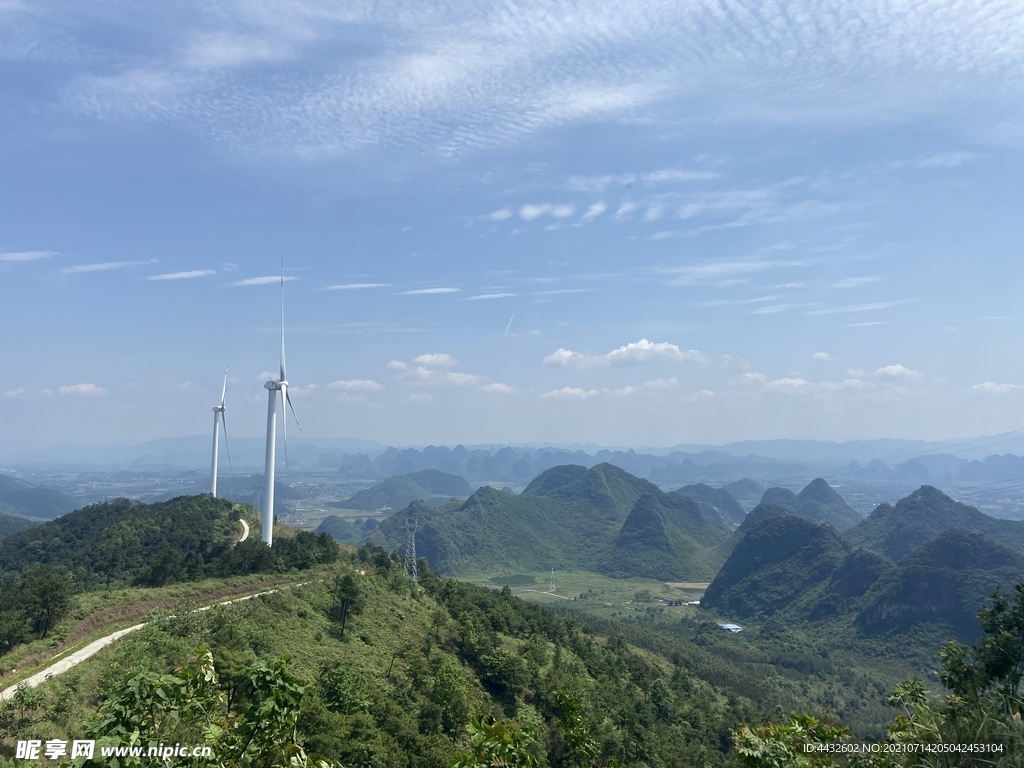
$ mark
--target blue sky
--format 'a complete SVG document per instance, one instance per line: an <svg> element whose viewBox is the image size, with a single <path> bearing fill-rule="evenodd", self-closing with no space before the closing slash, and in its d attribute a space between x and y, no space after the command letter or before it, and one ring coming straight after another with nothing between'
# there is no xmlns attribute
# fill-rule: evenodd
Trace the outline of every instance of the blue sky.
<svg viewBox="0 0 1024 768"><path fill-rule="evenodd" d="M1024 374L1020 354L1024 19L1018 3L509 2L498 4L243 2L154 4L0 0L0 319L3 325L0 415L7 443L39 446L123 442L206 432L225 366L230 366L228 425L236 435L259 435L266 417L262 374L277 368L278 270L285 259L289 376L306 436L353 436L397 444L546 441L652 445L762 438L943 438L1024 428Z"/></svg>

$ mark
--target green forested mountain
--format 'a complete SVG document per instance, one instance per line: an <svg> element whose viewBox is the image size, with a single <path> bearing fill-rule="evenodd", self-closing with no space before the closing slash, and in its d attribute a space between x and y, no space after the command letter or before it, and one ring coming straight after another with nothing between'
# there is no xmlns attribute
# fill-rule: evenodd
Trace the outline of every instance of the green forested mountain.
<svg viewBox="0 0 1024 768"><path fill-rule="evenodd" d="M0 474L0 514L44 520L50 520L72 511L76 505L74 499L54 489L36 486L23 480Z"/></svg>
<svg viewBox="0 0 1024 768"><path fill-rule="evenodd" d="M724 488L713 488L703 483L699 483L682 487L673 492L681 495L688 496L699 502L707 503L715 507L726 522L733 526L740 524L746 518L746 513L734 497Z"/></svg>
<svg viewBox="0 0 1024 768"><path fill-rule="evenodd" d="M712 578L723 557L714 549L729 537L723 529L708 521L698 503L688 497L665 493L651 483L606 463L591 468L560 466L541 474L518 496L484 486L463 502L453 501L437 509L414 503L409 510L418 519L417 550L438 572L455 573L473 570L545 570L550 567L592 570L618 576L645 576L658 579L697 580ZM368 540L396 549L405 549L407 514L397 514L382 523Z"/></svg>
<svg viewBox="0 0 1024 768"><path fill-rule="evenodd" d="M468 497L475 489L463 477L447 473L437 469L426 469L410 473L406 475L431 494L442 495L450 497Z"/></svg>
<svg viewBox="0 0 1024 768"><path fill-rule="evenodd" d="M910 554L915 548L948 529L959 528L983 534L1024 553L1024 522L993 518L968 505L957 502L936 488L925 485L894 505L880 504L865 521L845 533L845 539L853 545L870 549L898 561Z"/></svg>
<svg viewBox="0 0 1024 768"><path fill-rule="evenodd" d="M51 565L71 574L80 585L126 581L155 586L178 581L193 581L205 575L227 575L278 570L321 561L329 540L303 531L282 538L270 550L254 536L236 545L243 532L239 519L245 517L253 533L259 530L258 518L249 506L204 495L178 498L149 505L122 498L95 504L0 541L0 573L22 574L39 565Z"/></svg>
<svg viewBox="0 0 1024 768"><path fill-rule="evenodd" d="M951 634L963 638L972 638L981 632L975 613L997 587L1007 590L1024 578L1024 557L1017 551L1001 544L982 534L962 529L949 529L915 549L895 566L883 573L865 597L865 605L860 614L864 627L876 631L886 631L918 622L923 618L946 626Z"/></svg>
<svg viewBox="0 0 1024 768"><path fill-rule="evenodd" d="M345 501L333 504L341 508L372 511L382 509L396 510L406 506L415 499L441 504L450 498L450 494L438 495L419 485L412 477L405 475L395 475L377 485L358 492Z"/></svg>
<svg viewBox="0 0 1024 768"><path fill-rule="evenodd" d="M862 522L864 518L851 508L839 494L823 478L817 478L807 485L798 495L787 489L775 487L765 491L760 503L782 507L793 513L814 521L831 525L838 531L843 532Z"/></svg>
<svg viewBox="0 0 1024 768"><path fill-rule="evenodd" d="M818 589L831 578L847 556L847 548L834 530L796 515L771 516L754 525L739 541L701 599L701 607L714 609L725 615L747 618L753 616L769 616L790 606L793 602Z"/></svg>
<svg viewBox="0 0 1024 768"><path fill-rule="evenodd" d="M741 536L747 533L749 530L762 521L769 518L785 516L793 514L790 510L784 507L768 503L760 503L750 512L736 530L736 534Z"/></svg>

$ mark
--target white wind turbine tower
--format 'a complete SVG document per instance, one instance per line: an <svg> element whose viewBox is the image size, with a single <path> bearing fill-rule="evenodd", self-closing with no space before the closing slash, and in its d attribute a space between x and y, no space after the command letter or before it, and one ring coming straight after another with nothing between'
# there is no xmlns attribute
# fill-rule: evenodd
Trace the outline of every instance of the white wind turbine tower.
<svg viewBox="0 0 1024 768"><path fill-rule="evenodd" d="M280 379L267 381L264 386L268 391L268 413L262 520L262 539L268 546L272 546L273 536L275 466L276 458L276 436L277 392L281 391L285 458L287 464L287 414L285 404L290 408L297 425L301 429L290 398L286 373L284 333L284 312L283 269L282 265L281 292L281 340Z"/></svg>
<svg viewBox="0 0 1024 768"><path fill-rule="evenodd" d="M225 445L230 468L231 464L227 435L225 414L226 408L225 402L226 398L227 378L227 369L225 373L221 402L213 408L214 416L211 479L211 496L217 498L218 470L219 446L219 437L220 429L223 429Z"/></svg>

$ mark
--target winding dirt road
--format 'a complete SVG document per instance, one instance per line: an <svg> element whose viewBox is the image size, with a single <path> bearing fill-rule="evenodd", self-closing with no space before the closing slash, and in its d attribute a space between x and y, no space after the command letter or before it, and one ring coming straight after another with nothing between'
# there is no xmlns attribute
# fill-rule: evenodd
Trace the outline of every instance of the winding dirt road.
<svg viewBox="0 0 1024 768"><path fill-rule="evenodd" d="M93 656L101 650L122 637L145 627L147 623L142 623L113 632L68 655L67 657L55 662L42 670L0 692L0 700L10 700L20 686L35 688L51 677L58 676ZM196 609L199 611L206 611L212 608L250 600L257 597L278 592L280 588L277 588L223 601ZM286 586L292 587L302 586L310 582L303 582ZM243 520L246 530L242 540L248 535L248 527Z"/></svg>

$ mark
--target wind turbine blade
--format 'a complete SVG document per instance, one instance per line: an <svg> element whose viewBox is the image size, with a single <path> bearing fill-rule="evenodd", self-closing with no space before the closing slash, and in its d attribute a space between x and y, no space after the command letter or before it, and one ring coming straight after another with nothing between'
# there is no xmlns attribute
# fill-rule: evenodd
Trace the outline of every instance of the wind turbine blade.
<svg viewBox="0 0 1024 768"><path fill-rule="evenodd" d="M221 407L223 408L225 405L226 392L227 386L228 371L226 368L225 374L222 391Z"/></svg>
<svg viewBox="0 0 1024 768"><path fill-rule="evenodd" d="M284 408L284 402L290 400L287 391L287 385L282 382L281 390L282 398L282 414L283 440L284 449L286 464L288 467L287 431L287 414Z"/></svg>
<svg viewBox="0 0 1024 768"><path fill-rule="evenodd" d="M228 436L226 426L226 422L225 411L220 411L221 420L224 436L225 449L229 463L229 469L233 475L233 466L231 461L230 452L228 444Z"/></svg>
<svg viewBox="0 0 1024 768"><path fill-rule="evenodd" d="M286 390L285 398L287 405L290 409L296 422L297 427L302 431L301 424L300 424L289 394L288 395Z"/></svg>

